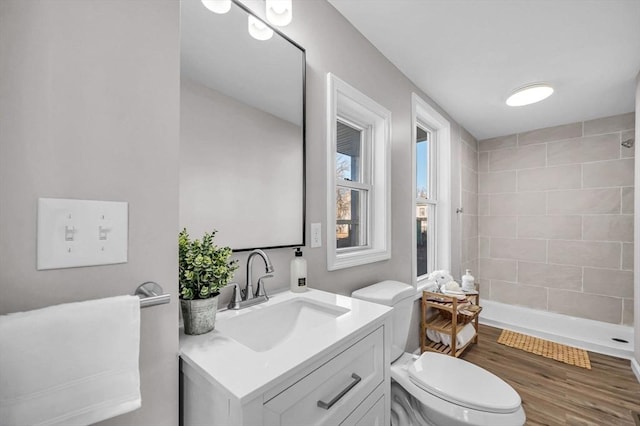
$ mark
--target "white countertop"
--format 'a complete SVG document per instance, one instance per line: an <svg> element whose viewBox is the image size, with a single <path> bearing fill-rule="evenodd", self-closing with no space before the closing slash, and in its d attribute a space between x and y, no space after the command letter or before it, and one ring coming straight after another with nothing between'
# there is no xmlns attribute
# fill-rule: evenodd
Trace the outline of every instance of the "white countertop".
<svg viewBox="0 0 640 426"><path fill-rule="evenodd" d="M287 291L272 295L268 302L240 310L228 310L217 313L216 321L220 321L257 310L298 297L305 298L349 309L347 313L340 315L336 320L313 327L306 334L294 336L273 349L263 352L256 352L215 330L206 334L197 336L186 335L180 329L180 355L182 359L201 374L208 381L221 385L231 394L242 401L252 398L311 364L351 335L377 323L381 324L392 310L388 307L322 291L311 289L303 293L294 293Z"/></svg>

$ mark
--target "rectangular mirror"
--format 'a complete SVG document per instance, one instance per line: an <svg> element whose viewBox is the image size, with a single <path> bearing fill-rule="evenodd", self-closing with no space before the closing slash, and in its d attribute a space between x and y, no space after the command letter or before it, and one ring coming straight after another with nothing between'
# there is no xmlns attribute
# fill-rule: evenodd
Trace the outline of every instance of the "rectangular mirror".
<svg viewBox="0 0 640 426"><path fill-rule="evenodd" d="M259 248L304 246L305 196L305 139L304 118L305 50L267 25L262 30L263 35L273 32L267 40L258 40L248 33L250 18L256 19L243 5L233 2L230 11L224 14L213 13L199 0L181 0L181 100L180 165L180 224L196 237L214 229L218 230L215 244L230 247L237 251ZM264 23L258 19L258 27Z"/></svg>

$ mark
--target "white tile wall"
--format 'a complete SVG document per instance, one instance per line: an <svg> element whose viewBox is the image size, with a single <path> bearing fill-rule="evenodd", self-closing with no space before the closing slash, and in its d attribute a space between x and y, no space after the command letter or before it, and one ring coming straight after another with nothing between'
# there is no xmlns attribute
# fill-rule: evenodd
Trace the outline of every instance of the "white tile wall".
<svg viewBox="0 0 640 426"><path fill-rule="evenodd" d="M486 200L481 200L478 193L479 183L479 176L478 171L481 166L480 157L478 153L478 141L463 128L461 130L460 156L461 158L461 198L463 211L460 215L461 225L461 239L460 254L461 276L466 269L470 269L475 277L478 271L479 233L479 229L478 216L480 208L485 208Z"/></svg>
<svg viewBox="0 0 640 426"><path fill-rule="evenodd" d="M553 289L549 289L548 298L548 310L554 312L590 319L618 324L622 322L622 311L623 299L619 298L572 291Z"/></svg>
<svg viewBox="0 0 640 426"><path fill-rule="evenodd" d="M581 267L544 263L518 262L518 275L517 282L532 285L543 287L572 290L580 291L582 288L582 282L583 272Z"/></svg>
<svg viewBox="0 0 640 426"><path fill-rule="evenodd" d="M485 173L478 173L478 193L491 193L516 192L516 171L506 171L508 172Z"/></svg>
<svg viewBox="0 0 640 426"><path fill-rule="evenodd" d="M518 191L541 191L571 189L577 189L581 187L582 173L582 166L578 164L572 165L564 165L525 170L518 170Z"/></svg>
<svg viewBox="0 0 640 426"><path fill-rule="evenodd" d="M627 271L590 268L585 268L583 287L584 291L588 293L615 296L626 298L633 298L633 271Z"/></svg>
<svg viewBox="0 0 640 426"><path fill-rule="evenodd" d="M540 239L526 239L496 238L492 238L490 254L492 258L508 259L512 259L536 262L544 262L547 257L547 241Z"/></svg>
<svg viewBox="0 0 640 426"><path fill-rule="evenodd" d="M498 281L492 281L491 288L491 298L499 302L511 304L518 303L527 307L535 309L546 309L547 303L547 295L546 290L540 287L532 286L510 282Z"/></svg>
<svg viewBox="0 0 640 426"><path fill-rule="evenodd" d="M563 125L485 140L478 143L478 272L476 276L481 285L483 296L497 301L614 323L633 324L633 256L634 150L621 147L620 142L633 136L635 125L635 113L628 114Z"/></svg>
<svg viewBox="0 0 640 426"><path fill-rule="evenodd" d="M506 238L512 237L515 238L517 234L517 216L481 216L478 221L479 225L478 227L480 236L486 236Z"/></svg>
<svg viewBox="0 0 640 426"><path fill-rule="evenodd" d="M547 208L547 192L523 192L521 193L516 193L494 194L490 195L489 214L494 216L503 215L542 215L546 214Z"/></svg>
<svg viewBox="0 0 640 426"><path fill-rule="evenodd" d="M512 170L541 167L544 167L546 163L546 145L536 145L505 149L494 151L489 154L489 158L488 171L495 171Z"/></svg>
<svg viewBox="0 0 640 426"><path fill-rule="evenodd" d="M517 238L567 239L571 240L580 239L582 234L582 216L578 215L564 215L550 216L537 215L533 216L518 216L517 233Z"/></svg>
<svg viewBox="0 0 640 426"><path fill-rule="evenodd" d="M547 214L615 214L620 212L621 204L621 190L618 188L604 188L602 189L583 189L568 191L550 191L547 195Z"/></svg>
<svg viewBox="0 0 640 426"><path fill-rule="evenodd" d="M579 163L616 159L620 158L620 138L618 134L606 134L602 135L576 138L547 144L547 159L548 165L574 164Z"/></svg>
<svg viewBox="0 0 640 426"><path fill-rule="evenodd" d="M571 138L582 136L582 123L572 123L568 124L535 130L518 134L518 145L521 146L535 143L550 142Z"/></svg>

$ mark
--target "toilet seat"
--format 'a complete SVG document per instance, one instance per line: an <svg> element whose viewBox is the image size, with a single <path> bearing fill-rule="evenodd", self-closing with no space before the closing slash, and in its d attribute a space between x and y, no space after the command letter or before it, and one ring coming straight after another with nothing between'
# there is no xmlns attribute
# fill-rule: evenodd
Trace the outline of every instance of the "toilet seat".
<svg viewBox="0 0 640 426"><path fill-rule="evenodd" d="M410 366L414 364L417 356L409 353L405 353L391 365L391 379L399 385L401 389L416 400L412 402L407 396L410 408L421 411L421 416L425 421L411 426L437 425L460 426L480 425L485 426L523 426L527 420L523 407L519 406L513 413L497 413L469 408L448 401L417 386L409 376L408 370ZM450 371L451 376L455 374Z"/></svg>
<svg viewBox="0 0 640 426"><path fill-rule="evenodd" d="M425 352L414 362L409 365L407 370L410 381L423 390L433 395L460 406L491 413L505 414L517 411L521 406L521 400L518 394L511 386L495 375L475 365L461 359L433 352Z"/></svg>

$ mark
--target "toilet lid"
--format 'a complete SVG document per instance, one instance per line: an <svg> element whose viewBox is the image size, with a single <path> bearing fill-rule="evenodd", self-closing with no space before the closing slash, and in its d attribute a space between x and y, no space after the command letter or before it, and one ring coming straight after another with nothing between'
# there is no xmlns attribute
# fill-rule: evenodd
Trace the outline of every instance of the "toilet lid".
<svg viewBox="0 0 640 426"><path fill-rule="evenodd" d="M512 413L521 406L521 400L517 392L507 383L495 375L475 365L461 359L446 355L431 352L427 352L409 366L408 373L411 381L420 388L438 397L458 405L477 410L496 413Z"/></svg>

